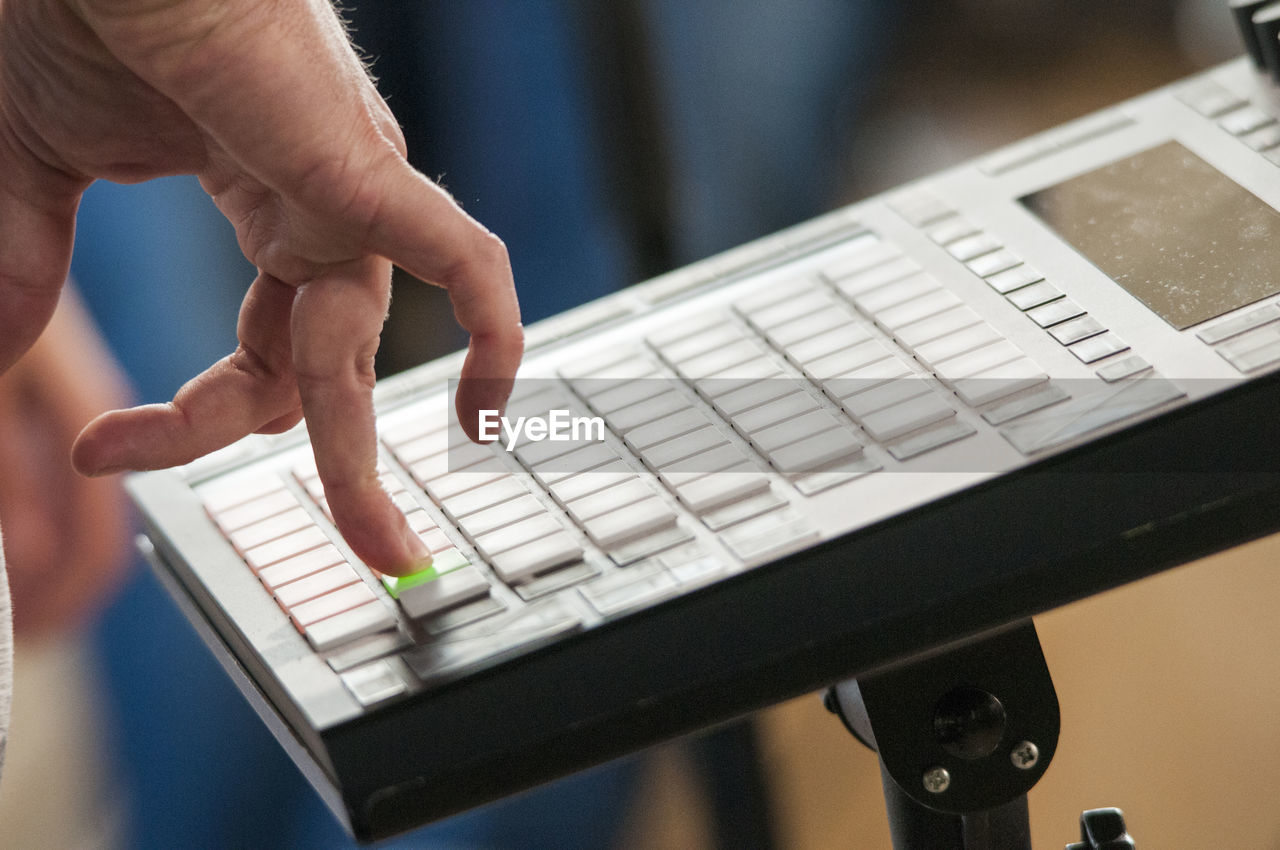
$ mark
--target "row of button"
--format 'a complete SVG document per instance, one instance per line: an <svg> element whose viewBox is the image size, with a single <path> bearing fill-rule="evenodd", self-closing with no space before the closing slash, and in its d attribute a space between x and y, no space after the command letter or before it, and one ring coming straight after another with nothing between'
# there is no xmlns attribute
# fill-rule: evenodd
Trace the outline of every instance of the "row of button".
<svg viewBox="0 0 1280 850"><path fill-rule="evenodd" d="M199 490L207 513L316 651L325 651L362 636L396 627L395 616L369 587L280 477L272 473L260 473L250 476L236 476Z"/></svg>
<svg viewBox="0 0 1280 850"><path fill-rule="evenodd" d="M983 231L930 194L918 193L898 200L893 207L919 224L928 236L1029 318L1087 366L1128 350L1129 346L1048 281L1036 270L1007 248L995 237ZM1123 360L1124 368L1112 364L1099 368L1097 374L1109 382L1136 374L1150 367L1139 358L1131 357Z"/></svg>
<svg viewBox="0 0 1280 850"><path fill-rule="evenodd" d="M862 446L847 423L821 406L800 384L785 375L756 340L723 313L712 312L648 337L647 341L677 374L696 388L727 422L779 471L790 477L801 493L812 494L835 484L832 476L814 477L814 473L833 471L837 466L853 475L870 470L861 456ZM775 323L789 324L794 320L804 321L809 312L803 298L794 298L789 303L772 305ZM733 368L705 375L707 359L727 349L747 358ZM811 360L819 361L837 344L811 349ZM754 382L740 383L737 377L746 371L763 376ZM837 331L811 336L808 342L820 342Z"/></svg>
<svg viewBox="0 0 1280 850"><path fill-rule="evenodd" d="M1215 120L1219 126L1273 163L1280 164L1280 125L1275 116L1229 91L1215 82L1203 80L1185 88L1177 94L1179 99L1206 117Z"/></svg>
<svg viewBox="0 0 1280 850"><path fill-rule="evenodd" d="M582 561L583 547L566 528L563 520L531 493L494 453L492 446L472 444L458 426L423 418L420 433L402 432L383 434L383 443L487 561L498 577L511 586L525 583L544 572Z"/></svg>
<svg viewBox="0 0 1280 850"><path fill-rule="evenodd" d="M889 443L888 450L901 461L915 455L925 444L916 439L905 443L892 442L907 435L946 422L939 433L951 434L953 440L974 432L970 429L954 431L955 408L889 347L873 336L864 320L855 315L826 287L808 284L797 294L769 290L738 302L735 307L745 321L816 384L876 441ZM886 317L894 315L904 324L931 314L935 308L930 302L934 293L899 290L893 283L908 269L900 268L902 260L887 242L848 251L835 264L848 277L874 280L863 294L860 309L875 310ZM790 320L780 309L803 303L810 311ZM805 339L799 329L805 324L818 334ZM933 449L949 441L928 441Z"/></svg>
<svg viewBox="0 0 1280 850"><path fill-rule="evenodd" d="M776 494L753 460L720 431L717 423L651 361L635 353L616 352L614 362L562 371L564 377L590 408L603 417L609 426L673 494L741 559L748 562L780 547L794 546L816 533L809 525L771 540L757 539L771 531L783 531L764 518L775 512L789 516L787 500ZM705 392L734 387L717 398L777 380L743 380L735 368L750 360L705 373L699 366L706 351L699 346L686 346L680 362L692 364L689 378ZM598 501L617 488L630 487L638 494L640 481L632 482L630 468L619 458L602 469L616 468L617 481L607 481L609 490L596 490L581 497ZM559 500L568 500L598 485L583 476L547 482L548 490ZM661 338L677 347L695 334L684 326ZM622 384L615 381L620 373L628 377Z"/></svg>

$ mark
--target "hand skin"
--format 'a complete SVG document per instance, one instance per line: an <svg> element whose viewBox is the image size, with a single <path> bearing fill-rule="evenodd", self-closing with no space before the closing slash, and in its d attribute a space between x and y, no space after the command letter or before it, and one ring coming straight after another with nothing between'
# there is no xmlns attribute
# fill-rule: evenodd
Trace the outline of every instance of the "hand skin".
<svg viewBox="0 0 1280 850"><path fill-rule="evenodd" d="M458 416L474 440L479 408L502 409L524 346L507 252L499 240L462 212L445 192L406 164L402 134L352 49L328 0L0 0L0 370L16 360L46 324L67 272L77 200L93 178L129 182L178 173L193 173L237 231L240 247L259 272L240 309L238 349L184 386L171 403L108 413L88 425L73 449L75 467L88 475L180 465L252 432L278 433L305 417L335 523L358 556L374 568L393 574L410 573L430 557L378 483L372 390L374 354L388 305L391 263L448 290L458 321L472 336L457 395Z"/></svg>
<svg viewBox="0 0 1280 850"><path fill-rule="evenodd" d="M120 579L127 564L128 520L124 495L115 477L84 478L73 471L68 456L75 436L94 416L128 401L123 379L70 290L66 290L51 322L31 350L0 379L0 516L5 518L5 543L17 634L23 640L36 639L82 625Z"/></svg>

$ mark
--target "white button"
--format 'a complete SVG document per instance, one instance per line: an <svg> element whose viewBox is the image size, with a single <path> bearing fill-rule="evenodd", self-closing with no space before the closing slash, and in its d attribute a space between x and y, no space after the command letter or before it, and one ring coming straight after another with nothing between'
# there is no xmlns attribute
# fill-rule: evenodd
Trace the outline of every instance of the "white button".
<svg viewBox="0 0 1280 850"><path fill-rule="evenodd" d="M875 317L875 322L888 331L893 332L900 328L925 319L961 305L960 299L948 290L938 290L879 312Z"/></svg>
<svg viewBox="0 0 1280 850"><path fill-rule="evenodd" d="M666 503L656 497L652 497L619 510L595 518L582 525L587 534L603 548L608 548L632 538L665 528L675 523L676 515Z"/></svg>
<svg viewBox="0 0 1280 850"><path fill-rule="evenodd" d="M812 435L804 439L776 449L768 454L770 461L783 473L794 474L814 470L860 451L862 447L861 442L846 427L839 427L831 430Z"/></svg>
<svg viewBox="0 0 1280 850"><path fill-rule="evenodd" d="M930 393L907 401L892 407L867 415L861 419L861 424L873 438L883 441L911 432L925 426L955 416L955 410L944 400L936 394Z"/></svg>
<svg viewBox="0 0 1280 850"><path fill-rule="evenodd" d="M999 341L949 359L935 366L935 371L940 379L952 386L956 380L969 377L1022 356L1021 350L1006 340Z"/></svg>
<svg viewBox="0 0 1280 850"><path fill-rule="evenodd" d="M915 347L915 357L922 363L931 369L936 369L939 364L947 360L1003 339L1002 335L991 326L984 323L974 325L927 343Z"/></svg>
<svg viewBox="0 0 1280 850"><path fill-rule="evenodd" d="M911 350L925 343L981 322L981 317L969 307L960 306L914 323L897 328L894 333L896 339L907 349Z"/></svg>
<svg viewBox="0 0 1280 850"><path fill-rule="evenodd" d="M490 589L489 582L476 566L468 565L440 575L430 581L415 585L400 592L397 600L408 616L416 618L429 615L471 600L489 595Z"/></svg>
<svg viewBox="0 0 1280 850"><path fill-rule="evenodd" d="M954 388L958 396L969 405L979 406L1035 385L1049 378L1030 358L1022 357L965 379L957 381Z"/></svg>
<svg viewBox="0 0 1280 850"><path fill-rule="evenodd" d="M505 551L496 555L491 559L494 570L507 583L517 583L549 569L582 559L582 548L568 532L560 531L545 537Z"/></svg>
<svg viewBox="0 0 1280 850"><path fill-rule="evenodd" d="M376 599L371 602L352 609L336 616L315 622L305 627L304 634L308 640L317 651L324 651L363 636L394 627L396 620L388 608Z"/></svg>

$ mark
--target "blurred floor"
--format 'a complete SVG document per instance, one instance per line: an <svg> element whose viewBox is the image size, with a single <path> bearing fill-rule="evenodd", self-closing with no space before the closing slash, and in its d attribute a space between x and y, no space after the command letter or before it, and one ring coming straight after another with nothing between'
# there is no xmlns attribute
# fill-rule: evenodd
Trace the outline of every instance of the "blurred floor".
<svg viewBox="0 0 1280 850"><path fill-rule="evenodd" d="M1106 806L1121 807L1139 848L1234 848L1238 850L1280 849L1280 728L1275 707L1280 704L1280 673L1274 661L1280 651L1280 571L1280 535L1266 539L1050 613L1036 620L1061 705L1062 729L1056 758L1030 797L1034 847L1056 848L1076 839L1077 821L1082 809ZM762 713L765 746L784 850L890 850L876 761L812 695ZM710 847L699 807L673 751L664 751L644 790L642 812L621 850L693 850Z"/></svg>
<svg viewBox="0 0 1280 850"><path fill-rule="evenodd" d="M19 643L16 649L15 694L4 777L0 785L0 847L30 850L110 850L120 847L125 808L109 778L102 743L103 722L97 708L101 706L88 649L81 635L72 635L38 644Z"/></svg>

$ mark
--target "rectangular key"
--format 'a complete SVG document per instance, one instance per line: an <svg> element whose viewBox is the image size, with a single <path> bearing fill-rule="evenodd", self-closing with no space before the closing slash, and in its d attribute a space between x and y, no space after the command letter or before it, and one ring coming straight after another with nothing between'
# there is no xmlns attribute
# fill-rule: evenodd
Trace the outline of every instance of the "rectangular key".
<svg viewBox="0 0 1280 850"><path fill-rule="evenodd" d="M456 521L463 532L473 539L526 518L545 513L547 509L535 496L528 494L474 513Z"/></svg>
<svg viewBox="0 0 1280 850"><path fill-rule="evenodd" d="M907 301L939 290L942 286L932 277L924 272L858 295L853 298L855 306L863 313L872 318L882 311Z"/></svg>
<svg viewBox="0 0 1280 850"><path fill-rule="evenodd" d="M940 289L878 312L875 316L876 323L891 333L900 328L925 319L961 305L960 299L948 290Z"/></svg>
<svg viewBox="0 0 1280 850"><path fill-rule="evenodd" d="M245 551L243 556L252 569L260 572L264 567L289 557L329 543L328 536L317 526L313 525L301 530Z"/></svg>
<svg viewBox="0 0 1280 850"><path fill-rule="evenodd" d="M480 536L476 540L476 546L483 556L492 560L495 555L563 529L561 521L548 513L541 513Z"/></svg>
<svg viewBox="0 0 1280 850"><path fill-rule="evenodd" d="M1081 316L1085 311L1067 297L1027 310L1026 315L1042 328L1047 328L1060 323Z"/></svg>
<svg viewBox="0 0 1280 850"><path fill-rule="evenodd" d="M870 333L863 326L849 322L791 345L782 352L788 359L800 366L872 338Z"/></svg>
<svg viewBox="0 0 1280 850"><path fill-rule="evenodd" d="M1274 304L1269 304L1238 317L1226 320L1205 328L1197 333L1197 337L1202 341L1208 344L1216 344L1225 340L1266 324L1280 320L1280 306Z"/></svg>
<svg viewBox="0 0 1280 850"><path fill-rule="evenodd" d="M649 334L645 341L655 348L661 348L687 338L704 333L725 323L724 314L718 311L709 311L686 321L682 321Z"/></svg>
<svg viewBox="0 0 1280 850"><path fill-rule="evenodd" d="M597 517L583 525L584 530L600 546L607 549L630 539L654 532L673 525L677 516L666 503L656 497L651 497L626 508Z"/></svg>
<svg viewBox="0 0 1280 850"><path fill-rule="evenodd" d="M267 589L273 591L277 587L315 573L335 565L346 563L345 558L334 546L330 544L298 554L285 560L279 561L262 569L257 574Z"/></svg>
<svg viewBox="0 0 1280 850"><path fill-rule="evenodd" d="M930 239L940 245L947 245L966 237L979 233L979 228L971 222L960 216L955 216L930 227L926 232Z"/></svg>
<svg viewBox="0 0 1280 850"><path fill-rule="evenodd" d="M768 329L765 334L770 343L781 349L849 323L853 321L853 316L840 307L834 307Z"/></svg>
<svg viewBox="0 0 1280 850"><path fill-rule="evenodd" d="M739 414L731 419L734 428L744 435L748 436L770 426L806 413L820 409L816 401L805 392L796 392Z"/></svg>
<svg viewBox="0 0 1280 850"><path fill-rule="evenodd" d="M1040 411L1023 416L999 429L1001 433L1017 450L1028 455L1065 444L1077 438L1184 397L1185 393L1170 381L1161 378L1149 377L1108 385L1106 390L1050 406Z"/></svg>
<svg viewBox="0 0 1280 850"><path fill-rule="evenodd" d="M976 434L976 429L964 421L955 420L943 425L918 432L888 446L890 454L899 461L906 461Z"/></svg>
<svg viewBox="0 0 1280 850"><path fill-rule="evenodd" d="M975 275L985 278L1015 267L1021 263L1021 259L1006 249L1001 249L977 257L967 262L967 266Z"/></svg>
<svg viewBox="0 0 1280 850"><path fill-rule="evenodd" d="M1028 264L1021 264L1006 270L986 276L986 282L997 292L1003 295L1007 295L1012 292L1043 280L1044 276Z"/></svg>
<svg viewBox="0 0 1280 850"><path fill-rule="evenodd" d="M894 356L864 366L823 383L823 390L828 396L837 401L841 401L851 395L869 390L886 383L906 378L918 378L908 365Z"/></svg>
<svg viewBox="0 0 1280 850"><path fill-rule="evenodd" d="M717 472L735 467L747 459L742 449L729 443L724 444L697 455L696 462L688 463L689 469L682 469L682 464L673 469L660 469L658 475L665 485L674 490L681 485L710 473Z"/></svg>
<svg viewBox="0 0 1280 850"><path fill-rule="evenodd" d="M990 253L1002 247L1000 241L989 233L978 233L955 241L949 244L946 249L956 260L966 263L976 258Z"/></svg>
<svg viewBox="0 0 1280 850"><path fill-rule="evenodd" d="M950 358L943 362L935 365L934 369L939 378L952 387L957 380L969 377L1023 356L1021 351L1014 345L1006 340L1001 340L963 354Z"/></svg>
<svg viewBox="0 0 1280 850"><path fill-rule="evenodd" d="M233 545L241 552L287 534L315 524L315 520L301 506L246 526L228 535Z"/></svg>
<svg viewBox="0 0 1280 850"><path fill-rule="evenodd" d="M456 519L513 499L528 493L527 488L515 476L507 476L493 482L457 495L443 501L442 506L450 517Z"/></svg>
<svg viewBox="0 0 1280 850"><path fill-rule="evenodd" d="M1069 351L1084 363L1090 364L1115 354L1128 350L1129 346L1113 333L1108 332L1081 341L1068 347Z"/></svg>
<svg viewBox="0 0 1280 850"><path fill-rule="evenodd" d="M205 507L212 515L281 489L285 486L279 476L273 472L258 472L220 480L216 483L197 488L197 493Z"/></svg>
<svg viewBox="0 0 1280 850"><path fill-rule="evenodd" d="M1063 297L1063 293L1055 287L1045 281L1041 281L1015 290L1006 294L1006 298L1019 309L1025 311L1057 299Z"/></svg>
<svg viewBox="0 0 1280 850"><path fill-rule="evenodd" d="M716 410L727 418L731 418L745 411L790 394L801 389L800 383L791 379L776 379L757 382L725 394L716 397L713 403Z"/></svg>
<svg viewBox="0 0 1280 850"><path fill-rule="evenodd" d="M900 257L902 252L890 242L879 241L862 249L850 251L838 257L824 267L821 272L824 278L831 281L845 278Z"/></svg>
<svg viewBox="0 0 1280 850"><path fill-rule="evenodd" d="M376 599L371 589L361 581L341 588L293 607L289 611L291 618L299 625L304 627L310 624L358 607Z"/></svg>
<svg viewBox="0 0 1280 850"><path fill-rule="evenodd" d="M625 435L624 439L633 450L640 451L647 447L673 438L692 431L707 424L708 420L706 414L695 408L690 407L662 419L634 428Z"/></svg>
<svg viewBox="0 0 1280 850"><path fill-rule="evenodd" d="M373 601L331 617L307 625L304 630L304 635L316 651L326 651L358 638L395 627L396 621L389 609L379 599Z"/></svg>
<svg viewBox="0 0 1280 850"><path fill-rule="evenodd" d="M594 469L618 458L618 453L611 445L600 443L595 443L574 451L534 470L534 475L544 487L569 476Z"/></svg>
<svg viewBox="0 0 1280 850"><path fill-rule="evenodd" d="M620 385L608 391L598 394L591 398L590 403L592 410L601 415L605 416L617 410L634 404L641 403L669 390L670 386L668 382L660 378L643 379Z"/></svg>
<svg viewBox="0 0 1280 850"><path fill-rule="evenodd" d="M763 330L785 323L824 309L829 309L834 303L830 295L823 291L815 289L808 289L767 307L748 311L740 310L749 323L758 329Z"/></svg>
<svg viewBox="0 0 1280 850"><path fill-rule="evenodd" d="M910 376L882 384L878 386L849 396L841 401L841 407L853 418L860 419L864 416L931 392L932 388L925 379L914 376Z"/></svg>
<svg viewBox="0 0 1280 850"><path fill-rule="evenodd" d="M562 530L528 543L501 552L491 559L492 566L501 579L510 584L523 582L542 572L581 560L583 552L581 545L568 533Z"/></svg>
<svg viewBox="0 0 1280 850"><path fill-rule="evenodd" d="M468 565L434 575L429 581L414 582L393 595L409 617L426 617L472 600L489 596L489 581L476 567Z"/></svg>
<svg viewBox="0 0 1280 850"><path fill-rule="evenodd" d="M288 489L282 489L213 515L213 519L225 533L233 531L258 521L284 512L299 505L297 497Z"/></svg>
<svg viewBox="0 0 1280 850"><path fill-rule="evenodd" d="M1051 328L1048 332L1063 346L1070 345L1083 339L1106 332L1106 328L1092 316L1085 315L1078 318L1066 321Z"/></svg>
<svg viewBox="0 0 1280 850"><path fill-rule="evenodd" d="M847 427L840 427L812 435L804 439L776 449L768 453L769 459L781 473L794 474L815 470L861 451L862 445Z"/></svg>
<svg viewBox="0 0 1280 850"><path fill-rule="evenodd" d="M677 370L686 380L694 381L712 376L740 363L757 358L764 352L754 341L744 339L740 341L685 361L677 366Z"/></svg>
<svg viewBox="0 0 1280 850"><path fill-rule="evenodd" d="M832 280L837 289L847 297L852 298L869 291L917 273L921 270L919 264L907 257L903 256L889 262L849 276Z"/></svg>
<svg viewBox="0 0 1280 850"><path fill-rule="evenodd" d="M427 483L425 489L437 503L441 503L463 492L491 483L509 475L505 468L495 460L492 464L481 464L471 469L446 474Z"/></svg>
<svg viewBox="0 0 1280 850"><path fill-rule="evenodd" d="M562 505L636 477L628 465L619 460L592 471L579 474L555 483L548 488L552 496Z"/></svg>
<svg viewBox="0 0 1280 850"><path fill-rule="evenodd" d="M814 434L841 427L843 423L828 411L821 409L815 409L807 413L758 431L750 435L749 439L761 452L767 454L774 450L798 441Z"/></svg>
<svg viewBox="0 0 1280 850"><path fill-rule="evenodd" d="M884 359L893 357L891 351L878 340L871 340L808 364L804 368L805 374L813 381L819 384Z"/></svg>
<svg viewBox="0 0 1280 850"><path fill-rule="evenodd" d="M291 609L305 602L359 581L360 577L349 564L343 563L320 571L311 575L275 588L274 594L278 602L287 609Z"/></svg>
<svg viewBox="0 0 1280 850"><path fill-rule="evenodd" d="M647 448L640 453L643 461L651 468L657 470L675 467L694 470L701 469L700 459L703 454L726 443L724 435L715 427L709 425L688 434Z"/></svg>
<svg viewBox="0 0 1280 850"><path fill-rule="evenodd" d="M922 320L894 329L894 336L907 350L912 350L921 345L960 330L982 322L981 316L967 306L960 306Z"/></svg>
<svg viewBox="0 0 1280 850"><path fill-rule="evenodd" d="M721 324L715 325L680 340L654 347L668 363L679 363L721 347L725 346L744 338L744 332L726 316Z"/></svg>
<svg viewBox="0 0 1280 850"><path fill-rule="evenodd" d="M914 350L916 359L930 369L934 369L944 361L1003 339L1002 335L993 327L985 323L980 323L918 346Z"/></svg>
<svg viewBox="0 0 1280 850"><path fill-rule="evenodd" d="M644 402L612 412L605 418L610 427L618 433L624 435L634 428L691 407L690 400L681 393L669 389L663 393Z"/></svg>
<svg viewBox="0 0 1280 850"><path fill-rule="evenodd" d="M1036 385L1048 380L1047 374L1029 358L1022 357L968 378L957 381L954 388L958 396L970 406L980 406Z"/></svg>
<svg viewBox="0 0 1280 850"><path fill-rule="evenodd" d="M883 442L911 432L931 424L953 417L955 413L954 408L938 395L931 393L864 416L860 421L865 430L875 439Z"/></svg>
<svg viewBox="0 0 1280 850"><path fill-rule="evenodd" d="M721 537L727 547L736 557L745 562L752 562L781 554L817 537L819 532L804 519L795 517L786 511L772 513L722 532Z"/></svg>
<svg viewBox="0 0 1280 850"><path fill-rule="evenodd" d="M676 488L676 494L687 507L697 515L767 490L770 486L768 477L750 471L753 467L745 464L738 470L731 470L724 474L707 475L684 484Z"/></svg>
<svg viewBox="0 0 1280 850"><path fill-rule="evenodd" d="M577 500L568 503L566 507L571 516L580 524L591 518L619 509L652 496L654 491L636 476L607 489L599 491Z"/></svg>

